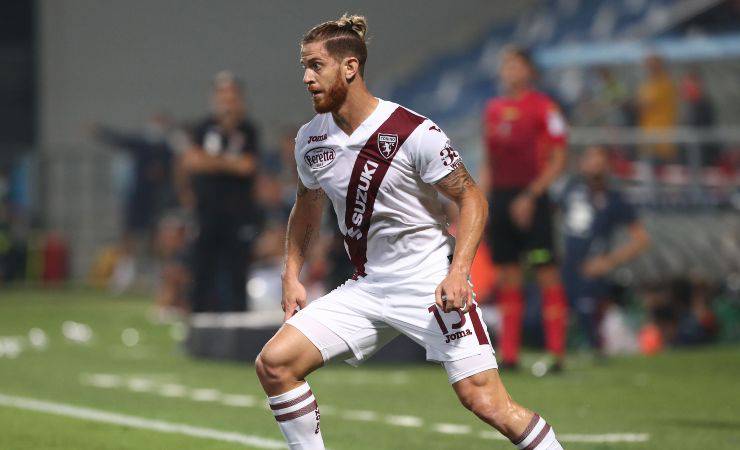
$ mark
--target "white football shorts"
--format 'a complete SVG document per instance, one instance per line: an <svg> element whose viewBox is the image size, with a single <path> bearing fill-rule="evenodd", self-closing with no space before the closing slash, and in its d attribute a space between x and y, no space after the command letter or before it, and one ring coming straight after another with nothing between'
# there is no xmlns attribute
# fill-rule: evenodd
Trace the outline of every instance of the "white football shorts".
<svg viewBox="0 0 740 450"><path fill-rule="evenodd" d="M300 331L320 350L325 363L337 356L350 356L345 362L357 366L402 332L425 349L427 360L443 363L447 371L450 384L497 366L489 335L483 322L480 309L475 305L465 314L459 311L445 313L435 305L435 289L447 274L445 270L434 275L421 278L374 278L370 275L356 280L349 280L333 291L309 304L286 322Z"/></svg>

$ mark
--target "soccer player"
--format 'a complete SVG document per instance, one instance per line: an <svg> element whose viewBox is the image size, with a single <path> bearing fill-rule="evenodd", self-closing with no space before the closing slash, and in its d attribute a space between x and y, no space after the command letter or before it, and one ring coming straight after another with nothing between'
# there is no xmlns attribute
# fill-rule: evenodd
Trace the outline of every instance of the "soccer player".
<svg viewBox="0 0 740 450"><path fill-rule="evenodd" d="M366 87L363 74L367 56L365 40L366 22L362 16L346 16L313 27L301 40L301 62L305 69L303 79L318 114L297 133L295 153L299 176L296 199L289 221L286 242L282 304L287 322L265 346L256 360L256 371L269 400L270 407L291 449L324 449L318 405L305 377L334 357L341 357L357 365L401 332L426 349L428 359L442 363L461 402L483 420L500 431L519 448L528 450L561 449L551 427L540 417L512 401L498 376L496 361L467 277L488 214L485 199L442 130L429 120L394 103L375 98ZM306 291L298 277L312 238L320 224L325 195L333 204L355 275L342 286L307 305ZM447 232L439 192L457 203L462 212L456 243Z"/></svg>
<svg viewBox="0 0 740 450"><path fill-rule="evenodd" d="M537 282L542 292L542 311L546 348L552 356L553 370L561 369L565 351L567 324L567 300L560 278L554 255L552 210L548 189L565 167L566 125L555 103L545 95L532 89L535 73L533 64L527 52L515 47L508 47L502 52L499 75L505 95L490 100L484 112L485 148L480 180L484 189L490 189L489 199L492 205L492 217L488 232L494 263L500 266L498 293L498 300L502 314L502 335L500 339L501 363L502 368L518 368L524 303L523 289L523 265L535 268Z"/></svg>

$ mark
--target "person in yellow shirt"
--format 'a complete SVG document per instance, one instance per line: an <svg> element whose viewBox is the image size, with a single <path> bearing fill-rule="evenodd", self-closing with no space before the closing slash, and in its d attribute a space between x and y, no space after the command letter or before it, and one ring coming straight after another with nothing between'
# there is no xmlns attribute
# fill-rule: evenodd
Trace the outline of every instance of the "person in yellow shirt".
<svg viewBox="0 0 740 450"><path fill-rule="evenodd" d="M678 94L673 81L661 58L656 55L649 55L644 62L647 70L647 78L639 87L637 100L639 116L639 125L644 132L649 133L661 132L676 125L678 116ZM676 147L670 143L666 142L646 147L650 154L664 160L673 160L676 155Z"/></svg>

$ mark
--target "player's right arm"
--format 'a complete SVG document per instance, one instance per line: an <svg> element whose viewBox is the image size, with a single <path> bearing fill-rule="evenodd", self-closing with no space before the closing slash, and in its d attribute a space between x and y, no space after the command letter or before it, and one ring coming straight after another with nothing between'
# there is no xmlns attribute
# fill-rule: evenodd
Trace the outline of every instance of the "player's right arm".
<svg viewBox="0 0 740 450"><path fill-rule="evenodd" d="M307 298L306 290L299 280L300 271L305 261L311 240L318 232L323 214L324 200L324 192L320 189L308 189L299 178L297 187L296 200L289 217L286 236L284 265L282 273L282 307L285 313L284 320L289 319L296 311L297 307L302 308L306 306Z"/></svg>

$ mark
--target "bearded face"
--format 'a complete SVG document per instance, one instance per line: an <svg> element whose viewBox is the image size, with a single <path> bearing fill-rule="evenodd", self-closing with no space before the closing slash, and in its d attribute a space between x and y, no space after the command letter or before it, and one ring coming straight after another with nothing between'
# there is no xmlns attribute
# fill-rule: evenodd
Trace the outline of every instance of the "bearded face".
<svg viewBox="0 0 740 450"><path fill-rule="evenodd" d="M312 99L314 110L318 113L326 113L338 110L346 99L349 89L347 81L343 77L340 61L330 55L326 50L322 42L303 44L301 51L301 62L305 68L303 80Z"/></svg>
<svg viewBox="0 0 740 450"><path fill-rule="evenodd" d="M326 113L338 110L344 102L347 96L348 91L348 87L339 70L337 69L335 73L334 80L329 84L324 87L324 89L316 94L312 94L313 105L314 109L317 113Z"/></svg>

